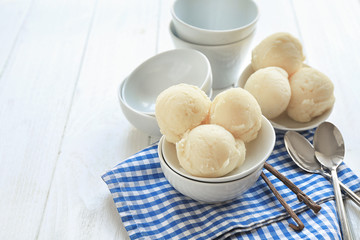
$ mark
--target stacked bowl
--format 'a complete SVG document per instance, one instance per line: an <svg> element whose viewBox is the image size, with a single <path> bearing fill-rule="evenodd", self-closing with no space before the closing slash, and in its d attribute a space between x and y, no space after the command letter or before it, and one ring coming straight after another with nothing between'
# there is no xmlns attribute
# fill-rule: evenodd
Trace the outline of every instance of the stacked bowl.
<svg viewBox="0 0 360 240"><path fill-rule="evenodd" d="M240 75L241 65L249 49L254 33L259 15L257 4L251 0L199 0L195 1L191 0L176 0L173 5L171 10L172 16L172 21L170 24L169 31L174 44L178 48L188 48L197 50L205 54L209 60L211 65L213 76L213 89L221 89L233 86L237 81Z"/></svg>
<svg viewBox="0 0 360 240"><path fill-rule="evenodd" d="M190 49L175 49L158 54L150 58L137 67L121 84L119 88L118 95L121 108L128 121L138 129L151 136L162 136L155 117L155 105L157 96L164 90L173 85L185 83L197 86L202 90L211 98L212 92L212 74L210 64L205 55L198 51Z"/></svg>
<svg viewBox="0 0 360 240"><path fill-rule="evenodd" d="M264 117L262 117L262 126L256 139L246 144L246 155L244 164L224 176L212 178L198 177L191 175L181 166L177 157L176 146L172 143L168 142L164 135L160 140L158 147L158 153L162 170L166 178L172 186L182 194L200 202L215 203L227 201L235 198L243 193L255 184L260 175L265 162L273 150L275 143L275 132L270 122Z"/></svg>

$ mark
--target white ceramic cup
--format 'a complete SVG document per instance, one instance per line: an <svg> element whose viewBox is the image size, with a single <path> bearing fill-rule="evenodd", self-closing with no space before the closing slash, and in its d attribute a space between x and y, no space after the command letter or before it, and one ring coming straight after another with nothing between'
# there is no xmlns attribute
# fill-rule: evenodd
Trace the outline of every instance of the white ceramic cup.
<svg viewBox="0 0 360 240"><path fill-rule="evenodd" d="M176 0L172 6L171 12L175 28L180 38L192 43L203 45L220 45L227 44L239 41L245 38L252 33L256 26L257 21L259 17L259 10L255 2L251 0Z"/></svg>
<svg viewBox="0 0 360 240"><path fill-rule="evenodd" d="M249 50L255 31L252 32L249 36L242 40L234 43L229 44L212 46L208 45L201 45L188 42L180 38L175 30L173 22L170 23L169 31L173 42L176 48L188 48L197 50L203 53L208 59L210 63L213 77L213 82L212 89L221 89L230 87L237 83L240 76L241 66Z"/></svg>

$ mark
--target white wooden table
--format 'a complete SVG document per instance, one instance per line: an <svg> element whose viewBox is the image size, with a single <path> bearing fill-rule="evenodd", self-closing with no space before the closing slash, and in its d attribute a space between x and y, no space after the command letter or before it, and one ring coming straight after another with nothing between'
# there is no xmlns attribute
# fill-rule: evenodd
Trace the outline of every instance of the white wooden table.
<svg viewBox="0 0 360 240"><path fill-rule="evenodd" d="M12 0L0 0L0 239L124 239L128 238L108 190L100 177L102 173L158 139L148 136L134 128L125 118L120 109L117 98L117 86L141 62L157 53L173 48L168 32L171 1L159 0ZM252 48L269 34L280 31L290 32L302 41L308 64L320 70L330 77L335 85L336 104L329 120L337 125L344 137L346 146L346 163L360 177L360 96L360 0L339 1L335 0L258 0L261 14ZM347 208L359 215L360 210L347 202ZM360 233L359 225L355 224L355 232ZM249 53L244 65L250 62Z"/></svg>

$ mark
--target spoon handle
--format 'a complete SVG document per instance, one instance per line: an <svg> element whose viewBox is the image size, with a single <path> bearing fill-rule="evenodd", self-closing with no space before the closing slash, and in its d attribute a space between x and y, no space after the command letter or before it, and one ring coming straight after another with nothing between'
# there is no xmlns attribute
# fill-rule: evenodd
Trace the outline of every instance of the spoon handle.
<svg viewBox="0 0 360 240"><path fill-rule="evenodd" d="M352 200L360 207L360 197L356 195L353 191L340 181L339 182L341 188L351 199ZM322 172L322 174L330 179L331 179L331 177L328 173L324 172Z"/></svg>
<svg viewBox="0 0 360 240"><path fill-rule="evenodd" d="M344 240L352 239L350 228L348 224L347 218L343 201L341 192L338 178L336 168L332 168L331 171L332 181L335 195L336 205L338 215L341 227L342 234Z"/></svg>

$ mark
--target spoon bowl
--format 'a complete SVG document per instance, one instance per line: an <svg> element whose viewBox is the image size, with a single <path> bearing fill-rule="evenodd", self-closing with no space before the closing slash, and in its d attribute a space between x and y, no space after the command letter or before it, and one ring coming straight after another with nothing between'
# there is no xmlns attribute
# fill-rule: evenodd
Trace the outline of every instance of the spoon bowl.
<svg viewBox="0 0 360 240"><path fill-rule="evenodd" d="M311 143L307 139L297 132L293 131L287 131L284 137L285 146L290 156L293 160L299 167L305 171L312 173L322 173L323 170L320 164L315 157L315 152L313 147Z"/></svg>
<svg viewBox="0 0 360 240"><path fill-rule="evenodd" d="M324 122L318 127L314 136L315 149L315 153L316 157L320 163L329 169L336 168L341 164L344 158L345 151L344 142L342 136L340 132L336 127L336 126L328 122Z"/></svg>

